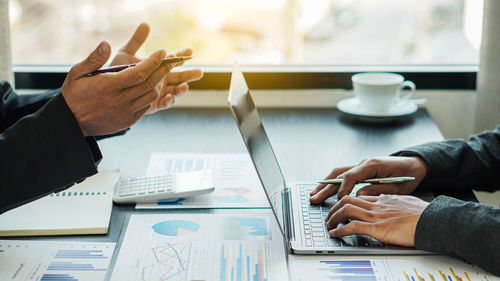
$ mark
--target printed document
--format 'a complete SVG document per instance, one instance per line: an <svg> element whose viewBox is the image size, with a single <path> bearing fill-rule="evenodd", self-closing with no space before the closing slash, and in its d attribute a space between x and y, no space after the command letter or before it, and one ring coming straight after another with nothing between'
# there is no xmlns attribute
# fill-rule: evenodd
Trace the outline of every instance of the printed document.
<svg viewBox="0 0 500 281"><path fill-rule="evenodd" d="M209 194L184 198L180 198L176 201L172 202L168 202L144 204L137 204L135 208L142 209L168 209L191 208L268 208L270 207L257 174L249 156L243 153L239 154L207 154L203 153L199 154L185 153L153 153L146 174L148 176L153 176L168 173L174 173L205 169L213 170L215 191Z"/></svg>
<svg viewBox="0 0 500 281"><path fill-rule="evenodd" d="M115 248L115 243L109 243L95 242L91 243L83 242L41 241L5 240L0 240L0 280L14 280L18 281L33 280L90 281L104 280Z"/></svg>
<svg viewBox="0 0 500 281"><path fill-rule="evenodd" d="M243 281L288 280L285 252L282 236L274 219L270 214L246 215L191 214L132 215L130 219L112 276L111 281L154 280L175 280L179 281L188 280L239 280Z"/></svg>

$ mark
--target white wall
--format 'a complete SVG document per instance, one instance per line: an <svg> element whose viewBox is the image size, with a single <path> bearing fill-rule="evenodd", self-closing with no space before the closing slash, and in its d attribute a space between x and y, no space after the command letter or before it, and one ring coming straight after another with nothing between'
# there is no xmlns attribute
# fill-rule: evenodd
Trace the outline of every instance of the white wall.
<svg viewBox="0 0 500 281"><path fill-rule="evenodd" d="M10 41L10 37L9 20L8 13L9 1L0 0L0 81L5 80L13 84L14 79L12 69Z"/></svg>

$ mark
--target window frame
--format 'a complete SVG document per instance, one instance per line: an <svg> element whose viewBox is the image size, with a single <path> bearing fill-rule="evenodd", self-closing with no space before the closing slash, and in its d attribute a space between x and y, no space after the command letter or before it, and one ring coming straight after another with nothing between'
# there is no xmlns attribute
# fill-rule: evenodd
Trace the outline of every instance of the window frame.
<svg viewBox="0 0 500 281"><path fill-rule="evenodd" d="M242 69L248 84L251 89L352 89L351 76L356 73L363 72L392 72L401 74L408 80L412 81L417 85L417 89L441 89L476 90L476 78L478 70L478 65L397 65L363 66L358 65L346 66L334 66L266 65L243 65ZM61 86L70 68L66 65L14 65L15 85L16 89L36 90L53 89ZM224 90L229 88L232 66L198 65L178 67L178 70L200 67L204 72L204 76L202 80L190 83L190 88L198 90Z"/></svg>

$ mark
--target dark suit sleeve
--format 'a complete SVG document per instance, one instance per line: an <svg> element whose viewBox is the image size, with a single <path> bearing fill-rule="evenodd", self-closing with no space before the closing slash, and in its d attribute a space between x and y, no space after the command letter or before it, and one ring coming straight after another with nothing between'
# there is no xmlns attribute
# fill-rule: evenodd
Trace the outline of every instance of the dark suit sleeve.
<svg viewBox="0 0 500 281"><path fill-rule="evenodd" d="M2 132L23 117L33 113L40 109L44 105L53 97L60 93L60 89L51 90L45 93L18 95L14 92L9 84L4 81L0 81L0 92L1 96L0 107L0 133ZM123 135L130 129L128 128L124 130L113 134L94 137L99 140L115 136Z"/></svg>
<svg viewBox="0 0 500 281"><path fill-rule="evenodd" d="M0 135L0 188L1 192L0 201L0 213L59 190L66 188L96 173L98 164L102 157L94 137L84 137L79 126L61 94L57 92L42 96L37 100L23 101L17 98L9 87L2 92L2 103L0 107L2 118L0 124L11 124Z"/></svg>
<svg viewBox="0 0 500 281"><path fill-rule="evenodd" d="M494 131L486 131L477 135L473 135L468 142L461 140L448 140L440 142L434 142L412 147L396 153L394 155L409 156L421 156L429 168L427 174L419 189L423 189L441 191L474 190L494 191L500 188L500 125Z"/></svg>
<svg viewBox="0 0 500 281"><path fill-rule="evenodd" d="M46 92L47 93L37 94L17 95L12 89L8 82L0 81L0 93L1 97L0 104L0 133L4 131L24 116L31 114L39 110L49 100L60 92L60 90L54 90Z"/></svg>

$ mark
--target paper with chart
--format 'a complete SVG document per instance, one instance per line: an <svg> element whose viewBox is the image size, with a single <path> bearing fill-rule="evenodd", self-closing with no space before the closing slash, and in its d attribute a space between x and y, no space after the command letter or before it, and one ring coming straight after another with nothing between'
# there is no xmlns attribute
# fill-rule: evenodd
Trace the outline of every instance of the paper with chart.
<svg viewBox="0 0 500 281"><path fill-rule="evenodd" d="M433 255L411 256L397 256L374 258L358 258L326 256L301 256L291 255L289 261L289 265L291 270L292 280L300 280L304 281L315 280L360 281L500 281L500 277L496 277L488 273L476 266L471 265L457 259L449 257Z"/></svg>
<svg viewBox="0 0 500 281"><path fill-rule="evenodd" d="M283 239L272 216L268 215L243 216L239 215L193 214L178 214L174 215L132 215L130 219L112 276L111 281L142 280L173 280L177 281L192 280L232 280L245 281L288 280Z"/></svg>
<svg viewBox="0 0 500 281"><path fill-rule="evenodd" d="M185 198L181 198L175 202L163 203L141 204L137 204L135 208L142 209L204 208L268 208L269 204L250 158L247 154L242 153L238 154L208 154L200 153L196 154L190 153L152 153L146 175L150 176L204 169L209 169L213 171L214 177L215 191L210 194L203 195Z"/></svg>
<svg viewBox="0 0 500 281"><path fill-rule="evenodd" d="M14 280L18 281L31 280L37 280L48 281L52 280L65 281L91 281L104 280L115 248L115 243L102 243L98 242L94 243L74 242L46 241L0 240L0 280Z"/></svg>

